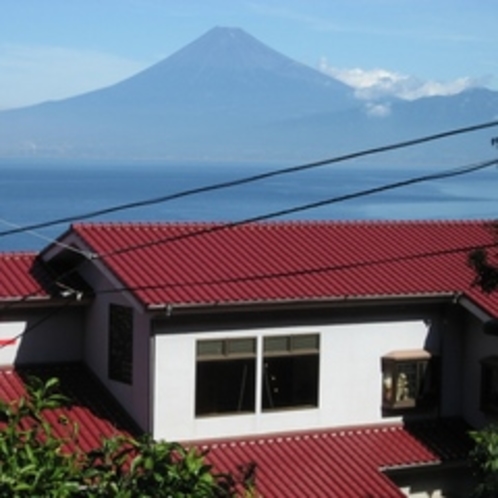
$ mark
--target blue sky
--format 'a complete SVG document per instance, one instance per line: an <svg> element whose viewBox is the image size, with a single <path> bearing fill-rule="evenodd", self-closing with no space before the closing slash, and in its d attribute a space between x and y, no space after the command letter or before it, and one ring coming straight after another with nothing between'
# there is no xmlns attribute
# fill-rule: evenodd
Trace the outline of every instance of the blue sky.
<svg viewBox="0 0 498 498"><path fill-rule="evenodd" d="M411 99L425 95L454 93L470 86L478 85L498 89L498 26L498 1L494 0L3 0L0 22L0 109L23 106L47 100L60 99L112 84L145 68L170 55L214 26L240 27L273 48L301 62L332 75L356 87L359 96L367 98L388 93Z"/></svg>

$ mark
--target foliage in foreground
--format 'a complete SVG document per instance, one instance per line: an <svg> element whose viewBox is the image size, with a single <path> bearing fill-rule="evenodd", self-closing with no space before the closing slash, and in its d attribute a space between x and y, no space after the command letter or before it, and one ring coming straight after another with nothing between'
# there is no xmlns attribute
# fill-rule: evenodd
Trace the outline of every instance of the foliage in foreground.
<svg viewBox="0 0 498 498"><path fill-rule="evenodd" d="M494 498L498 496L498 426L491 425L481 430L470 432L470 436L474 442L474 446L470 454L470 462L478 482L474 496L480 498Z"/></svg>
<svg viewBox="0 0 498 498"><path fill-rule="evenodd" d="M475 276L473 284L479 287L484 292L488 294L498 289L498 268L489 263L488 253L485 249L479 248L479 249L472 250L468 256L468 264L474 271Z"/></svg>
<svg viewBox="0 0 498 498"><path fill-rule="evenodd" d="M177 443L157 442L146 436L140 438L116 437L103 440L99 448L87 454L78 449L78 426L63 416L54 421L54 411L68 400L57 392L59 383L57 379L51 379L44 383L38 379L32 379L28 386L26 395L11 403L0 402L0 415L5 426L0 432L0 495L19 498L37 496L62 498L71 497L113 497L117 498L154 497L185 498L189 497L210 498L255 497L254 484L254 468L250 467L237 476L229 474L217 474L205 461L205 455L194 449L187 449Z"/></svg>

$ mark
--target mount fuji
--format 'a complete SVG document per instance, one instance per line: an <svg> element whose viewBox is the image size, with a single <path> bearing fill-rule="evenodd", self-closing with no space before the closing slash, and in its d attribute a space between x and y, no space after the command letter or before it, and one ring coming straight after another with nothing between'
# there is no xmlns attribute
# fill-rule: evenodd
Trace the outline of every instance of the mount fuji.
<svg viewBox="0 0 498 498"><path fill-rule="evenodd" d="M454 96L424 98L409 102L398 100L367 102L355 98L353 89L333 78L289 58L268 47L241 29L217 27L157 64L115 85L71 98L0 112L0 158L21 157L74 159L88 158L120 160L124 159L235 162L308 161L458 127L493 120L498 114L498 92L482 89L473 89ZM425 161L434 159L441 152L441 161L449 158L469 156L486 149L489 137L481 133L478 137L461 139L449 147L429 147L425 153L407 154L407 160Z"/></svg>

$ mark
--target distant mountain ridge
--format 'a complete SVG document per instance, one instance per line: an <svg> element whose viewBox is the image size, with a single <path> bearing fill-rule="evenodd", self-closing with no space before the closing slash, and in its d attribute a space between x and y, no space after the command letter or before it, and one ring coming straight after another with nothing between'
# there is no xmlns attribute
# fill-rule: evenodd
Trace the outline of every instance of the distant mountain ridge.
<svg viewBox="0 0 498 498"><path fill-rule="evenodd" d="M392 100L371 104L355 99L353 90L345 84L276 52L239 28L216 27L162 61L128 79L106 88L56 102L50 102L21 109L0 112L0 157L53 157L68 158L201 160L218 161L295 161L311 160L348 150L398 140L414 134L421 135L447 128L489 120L498 115L498 92L478 89L450 97L436 97L409 102Z"/></svg>

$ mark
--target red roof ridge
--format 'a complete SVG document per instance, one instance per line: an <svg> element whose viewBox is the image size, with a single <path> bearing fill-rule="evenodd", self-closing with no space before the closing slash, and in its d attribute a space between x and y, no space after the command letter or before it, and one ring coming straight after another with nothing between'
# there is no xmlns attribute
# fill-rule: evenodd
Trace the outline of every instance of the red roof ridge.
<svg viewBox="0 0 498 498"><path fill-rule="evenodd" d="M366 434L376 432L384 432L404 430L404 426L403 422L386 422L384 423L379 423L330 427L318 429L306 429L297 431L279 432L275 432L257 435L216 438L199 442L195 441L187 442L188 445L197 446L204 448L220 447L250 444L269 444L305 439L315 438L338 437L355 434Z"/></svg>
<svg viewBox="0 0 498 498"><path fill-rule="evenodd" d="M333 225L342 226L363 226L380 225L387 226L392 225L396 226L403 225L456 225L460 226L465 225L483 225L498 226L498 221L493 218L471 219L448 219L375 219L363 220L357 219L335 220L287 220L239 221L222 220L196 221L180 221L176 220L166 221L116 221L94 222L76 222L71 224L71 227L77 229L84 228L88 229L99 228L129 228L138 227L142 228L159 227L179 227L220 226L225 225L231 229L250 227L281 227L304 226L329 226Z"/></svg>
<svg viewBox="0 0 498 498"><path fill-rule="evenodd" d="M73 229L95 254L113 255L103 261L126 288L131 289L145 307L162 306L166 303L174 306L282 302L398 296L438 296L442 293L464 294L471 298L489 314L498 316L498 301L474 288L472 272L467 262L466 253L477 247L493 247L498 245L498 229L495 220L314 220L270 221L245 223L197 222L126 222L87 224L74 224Z"/></svg>
<svg viewBox="0 0 498 498"><path fill-rule="evenodd" d="M257 490L264 496L284 497L298 486L309 491L310 495L323 497L343 495L345 481L351 491L350 496L378 496L396 498L404 496L400 489L382 472L389 470L450 463L456 465L465 463L471 444L468 434L469 426L460 418L442 418L434 420L420 420L416 422L375 424L362 426L333 428L285 434L228 439L223 442L206 442L195 445L206 454L207 461L218 471L223 472L247 465L255 469ZM281 465L282 460L290 455L285 465Z"/></svg>
<svg viewBox="0 0 498 498"><path fill-rule="evenodd" d="M97 228L117 228L122 227L126 228L133 227L152 227L175 226L221 225L227 222L220 221L219 222L213 221L138 221L107 221L105 222L78 222L70 224L72 228L86 228L90 229Z"/></svg>
<svg viewBox="0 0 498 498"><path fill-rule="evenodd" d="M0 258L5 259L26 258L33 258L38 257L39 253L35 251L3 251L1 252L0 253Z"/></svg>

